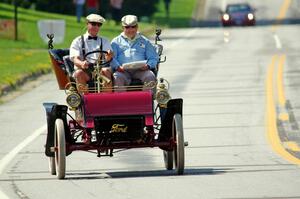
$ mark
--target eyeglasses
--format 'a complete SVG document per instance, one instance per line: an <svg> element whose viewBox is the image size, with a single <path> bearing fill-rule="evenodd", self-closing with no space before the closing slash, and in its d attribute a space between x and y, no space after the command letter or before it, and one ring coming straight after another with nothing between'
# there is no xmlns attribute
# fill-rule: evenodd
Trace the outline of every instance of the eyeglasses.
<svg viewBox="0 0 300 199"><path fill-rule="evenodd" d="M96 26L101 27L102 25L102 23L93 22L89 22L92 26Z"/></svg>
<svg viewBox="0 0 300 199"><path fill-rule="evenodd" d="M125 26L126 29L132 28L136 28L138 26L135 25L133 26Z"/></svg>

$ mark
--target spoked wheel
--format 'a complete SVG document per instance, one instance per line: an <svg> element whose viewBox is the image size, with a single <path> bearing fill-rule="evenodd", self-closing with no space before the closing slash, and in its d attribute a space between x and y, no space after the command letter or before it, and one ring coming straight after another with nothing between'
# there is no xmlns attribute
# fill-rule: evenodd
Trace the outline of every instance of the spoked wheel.
<svg viewBox="0 0 300 199"><path fill-rule="evenodd" d="M49 170L51 174L52 175L56 175L56 166L55 163L56 165L55 161L55 157L49 157Z"/></svg>
<svg viewBox="0 0 300 199"><path fill-rule="evenodd" d="M58 179L63 179L65 176L66 158L65 134L64 123L62 119L56 119L55 124L55 137L54 141L55 153L55 161L56 171L56 175Z"/></svg>
<svg viewBox="0 0 300 199"><path fill-rule="evenodd" d="M174 153L174 157L175 167L178 175L182 175L184 172L184 164L185 160L184 153L184 146L185 148L184 140L183 127L182 118L180 114L175 114L173 118L172 130L172 134L176 144L175 145L173 152Z"/></svg>
<svg viewBox="0 0 300 199"><path fill-rule="evenodd" d="M164 150L163 152L165 167L167 170L172 170L173 168L173 162L174 160L173 155L173 151L166 151Z"/></svg>

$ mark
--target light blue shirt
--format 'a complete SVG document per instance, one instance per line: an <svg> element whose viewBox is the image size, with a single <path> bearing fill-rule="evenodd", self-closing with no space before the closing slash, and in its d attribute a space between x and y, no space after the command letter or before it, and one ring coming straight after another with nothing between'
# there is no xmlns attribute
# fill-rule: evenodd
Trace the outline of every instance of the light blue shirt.
<svg viewBox="0 0 300 199"><path fill-rule="evenodd" d="M147 60L146 64L151 68L149 69L155 69L157 65L159 58L159 57L155 49L155 48L147 38L143 36L138 33L135 39L131 40L127 38L121 32L121 34L112 40L111 45L114 53L114 57L112 62L111 63L112 68L115 70L120 66L125 63L127 63L136 61L140 61Z"/></svg>

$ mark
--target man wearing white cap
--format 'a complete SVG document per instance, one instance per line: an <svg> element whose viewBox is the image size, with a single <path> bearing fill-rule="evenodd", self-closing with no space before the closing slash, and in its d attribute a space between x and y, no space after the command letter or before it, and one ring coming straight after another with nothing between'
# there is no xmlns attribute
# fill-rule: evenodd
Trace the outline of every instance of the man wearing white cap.
<svg viewBox="0 0 300 199"><path fill-rule="evenodd" d="M113 39L111 43L114 54L114 58L112 64L113 70L115 71L113 75L114 81L114 86L125 86L130 85L132 79L138 79L143 82L156 81L156 78L154 74L151 70L156 68L159 58L154 47L147 38L138 33L138 21L136 16L132 15L126 15L121 19L123 31L120 35ZM125 65L133 62L137 62L141 63L141 67L137 69L126 69Z"/></svg>
<svg viewBox="0 0 300 199"><path fill-rule="evenodd" d="M100 53L94 53L89 55L85 57L86 54L95 50L108 51L108 56L106 56L106 59L111 59L112 55L112 50L110 42L105 38L98 36L98 33L101 27L105 20L102 16L95 14L91 14L86 17L87 23L87 32L84 34L75 38L72 43L70 47L70 58L74 63L75 71L73 75L77 83L83 85L86 89L86 83L90 80L92 76L91 72L92 72L89 68L90 63L94 63L97 59ZM102 68L101 73L110 80L112 75L111 68L109 67ZM107 87L112 87L111 82L107 85Z"/></svg>

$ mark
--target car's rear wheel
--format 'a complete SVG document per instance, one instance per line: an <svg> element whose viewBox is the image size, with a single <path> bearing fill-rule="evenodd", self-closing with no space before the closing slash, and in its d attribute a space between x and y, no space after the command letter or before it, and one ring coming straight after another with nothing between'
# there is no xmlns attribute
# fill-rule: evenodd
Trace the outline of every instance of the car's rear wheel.
<svg viewBox="0 0 300 199"><path fill-rule="evenodd" d="M55 161L55 157L49 157L49 170L51 174L52 175L56 175L56 166L55 163L56 165Z"/></svg>
<svg viewBox="0 0 300 199"><path fill-rule="evenodd" d="M56 175L58 179L63 179L65 176L66 158L66 153L65 134L64 123L62 119L56 119L55 124L55 137L54 141L55 153L55 161L56 171Z"/></svg>
<svg viewBox="0 0 300 199"><path fill-rule="evenodd" d="M175 139L175 147L173 153L174 151L174 160L176 171L178 175L182 175L184 172L184 168L185 156L184 149L185 145L184 142L183 125L182 118L180 114L175 114L173 118L172 131L173 138Z"/></svg>
<svg viewBox="0 0 300 199"><path fill-rule="evenodd" d="M172 170L173 168L174 157L173 156L173 151L168 151L164 150L163 152L165 167L167 170Z"/></svg>

